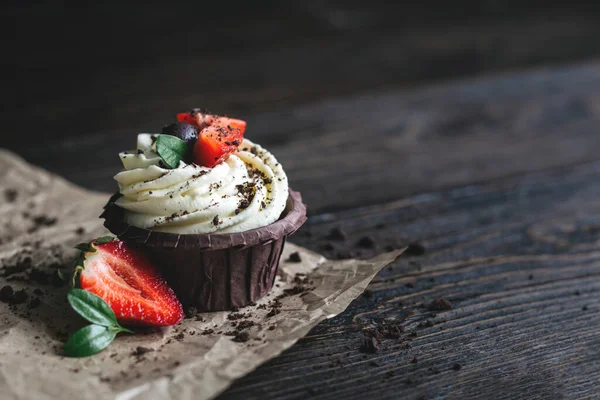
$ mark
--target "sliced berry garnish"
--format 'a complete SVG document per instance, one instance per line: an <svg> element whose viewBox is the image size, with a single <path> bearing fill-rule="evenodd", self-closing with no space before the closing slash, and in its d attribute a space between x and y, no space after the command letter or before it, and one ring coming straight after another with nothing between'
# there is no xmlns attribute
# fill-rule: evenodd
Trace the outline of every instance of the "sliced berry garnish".
<svg viewBox="0 0 600 400"><path fill-rule="evenodd" d="M183 113L177 113L177 120L180 122L191 124L196 126L202 129L212 124L215 116L211 114L206 113L199 109L193 109L192 111Z"/></svg>
<svg viewBox="0 0 600 400"><path fill-rule="evenodd" d="M89 249L83 252L83 267L79 273L78 280L81 288L97 295L107 302L114 312L119 323L126 325L145 326L169 326L180 322L183 317L183 309L173 291L159 273L156 267L141 253L118 240L114 240L101 244L91 243Z"/></svg>
<svg viewBox="0 0 600 400"><path fill-rule="evenodd" d="M194 147L194 159L195 163L206 167L213 167L218 164L225 161L231 153L235 152L243 140L243 133L241 129L230 126L225 127L213 125L205 128L200 131L198 139Z"/></svg>
<svg viewBox="0 0 600 400"><path fill-rule="evenodd" d="M200 109L195 109L189 112L177 114L177 121L194 125L201 129L202 129L208 126L213 126L228 127L231 129L239 129L243 135L246 128L246 121L202 112Z"/></svg>

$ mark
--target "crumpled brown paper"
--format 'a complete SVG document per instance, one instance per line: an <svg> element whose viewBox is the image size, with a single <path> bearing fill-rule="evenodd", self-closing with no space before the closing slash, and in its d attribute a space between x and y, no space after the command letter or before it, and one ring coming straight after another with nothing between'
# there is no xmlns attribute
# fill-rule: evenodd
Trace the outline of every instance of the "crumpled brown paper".
<svg viewBox="0 0 600 400"><path fill-rule="evenodd" d="M207 399L215 397L234 381L291 346L321 321L341 313L365 288L378 271L397 257L401 250L390 252L369 260L330 261L319 255L290 243L286 245L274 291L255 305L233 312L206 313L185 320L175 327L139 331L134 335L121 334L105 351L91 357L78 359L62 357L61 348L68 335L85 324L69 307L66 301L67 286L57 279L56 269L67 267L76 253L72 245L106 233L98 216L110 195L81 189L52 174L29 165L9 151L0 150L0 260L0 288L10 284L16 292L25 288L26 300L23 293L12 296L21 300L20 304L0 303L0 392L2 399L58 399L67 398L90 399ZM291 252L298 252L302 262L288 261Z"/></svg>

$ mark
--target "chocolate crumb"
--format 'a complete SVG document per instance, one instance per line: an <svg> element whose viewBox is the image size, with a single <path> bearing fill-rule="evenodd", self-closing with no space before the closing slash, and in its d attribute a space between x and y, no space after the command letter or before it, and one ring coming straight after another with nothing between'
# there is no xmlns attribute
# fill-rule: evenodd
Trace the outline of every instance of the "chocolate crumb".
<svg viewBox="0 0 600 400"><path fill-rule="evenodd" d="M397 339L401 338L402 334L405 330L403 326L398 324L384 325L379 324L377 328L377 331L380 336L387 339Z"/></svg>
<svg viewBox="0 0 600 400"><path fill-rule="evenodd" d="M283 291L286 296L289 296L303 293L307 291L309 289L303 286L299 286L297 285L292 288L288 289L284 289L284 291Z"/></svg>
<svg viewBox="0 0 600 400"><path fill-rule="evenodd" d="M57 218L44 215L40 215L33 218L33 222L38 226L52 226L56 224L57 220Z"/></svg>
<svg viewBox="0 0 600 400"><path fill-rule="evenodd" d="M276 308L272 308L266 315L267 318L273 317L274 316L278 314L279 314L280 310Z"/></svg>
<svg viewBox="0 0 600 400"><path fill-rule="evenodd" d="M181 332L175 336L174 337L175 339L180 341L184 339L185 335L183 332Z"/></svg>
<svg viewBox="0 0 600 400"><path fill-rule="evenodd" d="M418 243L412 243L410 244L409 244L404 252L405 255L412 256L420 256L424 254L425 252L425 247L422 245Z"/></svg>
<svg viewBox="0 0 600 400"><path fill-rule="evenodd" d="M24 303L28 300L29 296L25 290L26 289L21 289L21 290L14 292L14 294L11 300L12 305L13 304L19 304Z"/></svg>
<svg viewBox="0 0 600 400"><path fill-rule="evenodd" d="M29 302L28 307L30 309L36 308L40 306L41 305L41 301L38 297L34 298Z"/></svg>
<svg viewBox="0 0 600 400"><path fill-rule="evenodd" d="M240 313L232 313L227 316L228 321L229 320L234 321L242 319L247 317L247 315Z"/></svg>
<svg viewBox="0 0 600 400"><path fill-rule="evenodd" d="M269 325L268 330L274 330L277 328L274 326L270 326Z"/></svg>
<svg viewBox="0 0 600 400"><path fill-rule="evenodd" d="M292 252L287 260L289 262L293 262L298 263L302 261L301 257L299 253L300 252Z"/></svg>
<svg viewBox="0 0 600 400"><path fill-rule="evenodd" d="M443 311L452 309L452 303L448 300L442 297L437 297L426 307L430 310L433 311Z"/></svg>
<svg viewBox="0 0 600 400"><path fill-rule="evenodd" d="M379 341L376 337L372 335L368 335L361 340L361 345L359 349L360 352L365 353L377 353L378 350L379 352Z"/></svg>
<svg viewBox="0 0 600 400"><path fill-rule="evenodd" d="M142 149L138 149L137 152L138 156L140 154L144 154L144 151Z"/></svg>
<svg viewBox="0 0 600 400"><path fill-rule="evenodd" d="M214 330L212 329L207 329L205 330L200 334L205 335L209 335L214 333Z"/></svg>
<svg viewBox="0 0 600 400"><path fill-rule="evenodd" d="M11 285L4 285L0 290L0 301L5 302L11 302L13 298L14 294L14 291Z"/></svg>
<svg viewBox="0 0 600 400"><path fill-rule="evenodd" d="M17 198L18 196L18 192L14 189L8 188L4 190L4 194L6 201L10 203L14 202Z"/></svg>
<svg viewBox="0 0 600 400"><path fill-rule="evenodd" d="M458 371L462 368L461 364L457 363L455 363L452 367L452 368L454 371Z"/></svg>
<svg viewBox="0 0 600 400"><path fill-rule="evenodd" d="M222 222L219 219L219 218L216 214L212 222L216 227L218 225Z"/></svg>
<svg viewBox="0 0 600 400"><path fill-rule="evenodd" d="M192 318L196 316L198 312L196 307L193 305L191 305L185 308L185 314L187 318Z"/></svg>
<svg viewBox="0 0 600 400"><path fill-rule="evenodd" d="M154 349L141 346L139 346L130 354L133 356L138 356L138 357L150 352L153 352L154 350Z"/></svg>
<svg viewBox="0 0 600 400"><path fill-rule="evenodd" d="M233 341L238 342L245 342L249 340L250 338L249 334L246 332L239 332L233 339Z"/></svg>
<svg viewBox="0 0 600 400"><path fill-rule="evenodd" d="M241 321L240 321L236 328L239 331L249 328L257 324L253 321L249 320L243 320Z"/></svg>
<svg viewBox="0 0 600 400"><path fill-rule="evenodd" d="M374 248L376 244L373 238L369 236L362 236L364 237L360 238L356 245L359 247L364 248Z"/></svg>
<svg viewBox="0 0 600 400"><path fill-rule="evenodd" d="M78 227L75 231L75 233L79 235L83 235L85 232L85 228L83 227Z"/></svg>
<svg viewBox="0 0 600 400"><path fill-rule="evenodd" d="M341 241L345 241L347 237L345 233L340 227L335 227L337 228L333 228L327 236L326 239L330 240Z"/></svg>

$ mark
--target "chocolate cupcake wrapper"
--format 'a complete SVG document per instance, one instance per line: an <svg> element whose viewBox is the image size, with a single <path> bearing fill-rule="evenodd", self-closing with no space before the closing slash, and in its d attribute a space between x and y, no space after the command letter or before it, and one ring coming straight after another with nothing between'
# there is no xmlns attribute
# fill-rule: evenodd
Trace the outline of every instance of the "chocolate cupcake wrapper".
<svg viewBox="0 0 600 400"><path fill-rule="evenodd" d="M138 247L156 261L170 285L185 307L193 305L200 311L221 311L244 306L261 298L269 292L275 279L278 265L286 238L300 227L306 220L306 208L299 193L290 190L287 204L281 218L273 224L245 232L225 234L178 234L153 231L132 226L123 221L123 210L113 203L120 195L115 195L109 200L101 217L106 219L104 225L122 240Z"/></svg>
<svg viewBox="0 0 600 400"><path fill-rule="evenodd" d="M202 250L147 247L145 251L160 265L165 277L178 296L184 306L194 305L199 311L219 311L242 307L261 298L270 291L275 279L281 254L285 241L285 236L277 240L262 244L237 249L233 248L210 251Z"/></svg>

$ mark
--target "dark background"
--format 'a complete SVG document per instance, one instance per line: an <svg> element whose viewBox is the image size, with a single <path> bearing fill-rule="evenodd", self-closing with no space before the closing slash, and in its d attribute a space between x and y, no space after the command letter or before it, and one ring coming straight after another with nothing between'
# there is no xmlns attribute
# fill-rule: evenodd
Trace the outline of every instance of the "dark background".
<svg viewBox="0 0 600 400"><path fill-rule="evenodd" d="M177 111L197 106L247 118L259 110L273 110L319 98L341 96L382 87L421 85L443 80L580 60L600 55L600 5L581 1L471 1L453 2L415 1L404 2L372 1L311 0L299 2L260 1L244 2L211 1L177 5L172 2L151 2L140 5L124 2L10 2L2 7L3 51L3 145L19 152L32 161L51 167L39 153L48 145L69 137L75 140L109 132L134 132L159 129Z"/></svg>

